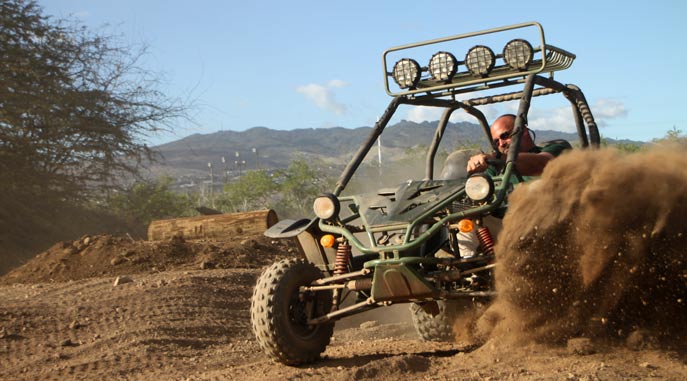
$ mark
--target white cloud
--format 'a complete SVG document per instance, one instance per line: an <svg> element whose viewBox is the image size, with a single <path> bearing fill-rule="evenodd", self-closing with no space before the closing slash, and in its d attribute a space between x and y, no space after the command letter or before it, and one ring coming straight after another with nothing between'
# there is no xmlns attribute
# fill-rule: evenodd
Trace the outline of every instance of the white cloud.
<svg viewBox="0 0 687 381"><path fill-rule="evenodd" d="M333 89L345 87L349 85L345 81L337 80L331 80L326 85L314 84L310 84L298 87L296 91L302 94L310 101L314 103L317 107L334 113L338 115L343 115L346 111L346 105L336 101L335 98Z"/></svg>
<svg viewBox="0 0 687 381"><path fill-rule="evenodd" d="M328 83L328 87L333 88L338 88L345 87L349 85L347 82L341 80L333 79L335 80L330 80Z"/></svg>
<svg viewBox="0 0 687 381"><path fill-rule="evenodd" d="M418 106L412 108L408 111L406 119L413 122L420 123L426 121L435 121L441 118L442 111L443 110L435 107Z"/></svg>
<svg viewBox="0 0 687 381"><path fill-rule="evenodd" d="M531 108L529 114L529 127L535 130L550 130L575 133L576 128L571 106L563 106L555 108ZM590 107L598 126L604 126L608 120L627 116L628 112L623 103L612 99L599 99ZM440 119L444 109L435 107L417 106L409 110L405 119L418 123L426 121L436 121ZM487 121L491 122L501 115L507 113L516 113L520 103L514 100L500 104L494 104L477 107L485 114ZM461 110L456 110L452 115L450 121L454 123L464 121L478 123L474 117Z"/></svg>
<svg viewBox="0 0 687 381"><path fill-rule="evenodd" d="M571 109L571 107L567 106L551 109L540 109L538 110L532 109L529 116L529 127L535 130L551 130L567 132L576 132L576 128ZM603 126L609 120L627 116L628 112L623 103L610 99L599 99L590 107L595 120L598 126Z"/></svg>
<svg viewBox="0 0 687 381"><path fill-rule="evenodd" d="M627 116L628 112L626 109L624 104L619 102L612 99L598 99L592 107L592 112L595 118L602 119L611 119L619 117L623 117Z"/></svg>
<svg viewBox="0 0 687 381"><path fill-rule="evenodd" d="M72 16L83 19L89 18L91 15L89 11L83 10L82 11L78 11L73 13Z"/></svg>
<svg viewBox="0 0 687 381"><path fill-rule="evenodd" d="M444 111L443 108L423 106L417 106L412 108L408 111L405 119L411 121L418 123L426 121L435 121L440 119ZM477 119L463 110L455 110L450 117L450 122L454 123L466 121L473 123L478 123ZM488 121L495 119L498 115L503 114L502 110L496 105L479 106L479 108L485 115Z"/></svg>
<svg viewBox="0 0 687 381"><path fill-rule="evenodd" d="M566 132L576 132L575 123L571 107L557 107L559 108L547 109L531 109L528 118L528 127L534 130L550 130Z"/></svg>

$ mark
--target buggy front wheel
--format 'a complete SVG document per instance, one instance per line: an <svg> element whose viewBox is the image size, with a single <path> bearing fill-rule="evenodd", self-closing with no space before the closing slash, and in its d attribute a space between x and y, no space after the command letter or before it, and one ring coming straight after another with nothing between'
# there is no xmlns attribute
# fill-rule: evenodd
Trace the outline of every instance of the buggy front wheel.
<svg viewBox="0 0 687 381"><path fill-rule="evenodd" d="M251 320L253 331L260 346L273 360L289 365L298 365L312 362L318 359L329 343L333 333L334 323L326 323L314 325L308 324L308 320L330 312L332 301L332 292L329 290L313 292L309 291L301 292L300 287L305 286L322 277L322 273L312 264L301 259L287 259L278 262L266 269L259 278L254 289L251 306Z"/></svg>

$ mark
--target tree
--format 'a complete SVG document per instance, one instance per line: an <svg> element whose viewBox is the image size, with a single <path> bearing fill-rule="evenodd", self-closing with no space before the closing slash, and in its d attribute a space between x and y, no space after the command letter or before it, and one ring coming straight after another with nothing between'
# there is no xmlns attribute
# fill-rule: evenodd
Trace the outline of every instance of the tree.
<svg viewBox="0 0 687 381"><path fill-rule="evenodd" d="M303 159L298 159L291 162L286 170L280 171L275 175L281 183L280 184L281 199L279 207L280 215L295 216L308 216L313 214L312 209L312 203L316 197L324 192L333 191L335 180L325 175L319 171L309 166L307 162Z"/></svg>
<svg viewBox="0 0 687 381"><path fill-rule="evenodd" d="M108 208L117 215L125 218L132 222L139 224L148 225L152 220L168 218L173 218L190 214L192 203L191 199L184 195L173 192L170 188L173 179L167 177L163 177L153 181L148 181L136 182L123 192L118 192L112 195L108 201Z"/></svg>
<svg viewBox="0 0 687 381"><path fill-rule="evenodd" d="M270 201L278 189L278 185L273 180L271 176L265 171L258 170L256 171L248 171L235 182L231 183L225 185L223 194L219 196L216 202L221 209L232 212L270 208Z"/></svg>
<svg viewBox="0 0 687 381"><path fill-rule="evenodd" d="M159 82L156 76L136 65L146 49L117 45L114 37L95 34L83 27L44 16L35 1L19 0L4 0L0 5L0 185L5 197L53 197L60 200L82 199L96 191L111 189L122 174L137 175L142 163L154 159L154 154L143 141L148 135L170 127L175 119L184 116L185 106L163 95L156 87Z"/></svg>
<svg viewBox="0 0 687 381"><path fill-rule="evenodd" d="M669 140L676 141L681 139L683 134L682 135L682 130L676 128L674 125L672 129L667 131L664 139Z"/></svg>
<svg viewBox="0 0 687 381"><path fill-rule="evenodd" d="M601 139L600 146L603 148L613 147L623 153L628 154L639 152L644 148L641 144L629 142L618 142L614 143L610 142L607 138L602 137Z"/></svg>
<svg viewBox="0 0 687 381"><path fill-rule="evenodd" d="M625 143L621 142L614 145L614 147L621 151L621 152L628 153L633 153L638 152L642 150L642 146L640 144L634 143Z"/></svg>
<svg viewBox="0 0 687 381"><path fill-rule="evenodd" d="M671 142L679 143L685 140L685 137L682 130L676 128L674 125L672 129L667 131L665 136L662 140L666 141Z"/></svg>
<svg viewBox="0 0 687 381"><path fill-rule="evenodd" d="M672 147L683 150L687 148L687 136L684 135L682 130L678 129L675 125L671 130L668 130L663 138L659 139L654 139L653 143Z"/></svg>

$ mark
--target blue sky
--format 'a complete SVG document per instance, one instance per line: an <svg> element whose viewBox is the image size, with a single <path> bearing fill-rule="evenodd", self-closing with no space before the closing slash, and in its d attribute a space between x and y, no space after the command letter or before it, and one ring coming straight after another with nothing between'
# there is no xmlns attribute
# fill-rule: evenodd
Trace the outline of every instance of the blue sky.
<svg viewBox="0 0 687 381"><path fill-rule="evenodd" d="M209 133L221 130L241 131L257 126L283 130L339 126L350 128L373 125L391 99L384 90L381 54L390 47L529 21L538 21L543 25L547 43L573 52L577 57L571 68L554 76L560 82L578 85L584 92L604 137L647 141L662 136L674 127L687 132L687 121L679 95L687 86L683 70L687 57L684 40L687 36L687 2L679 0L569 1L330 1L116 0L37 0L47 14L59 17L74 17L89 28L122 34L127 42L148 44L148 52L142 62L145 67L164 74L163 90L171 96L194 101L193 122L181 122L175 132L154 137L150 143L157 144L178 139L194 133ZM533 103L530 125L536 129L571 130L569 105L561 98L560 103ZM438 119L437 115L424 109L404 109L392 122L404 119L417 121ZM513 104L503 104L485 111L490 116L512 110Z"/></svg>

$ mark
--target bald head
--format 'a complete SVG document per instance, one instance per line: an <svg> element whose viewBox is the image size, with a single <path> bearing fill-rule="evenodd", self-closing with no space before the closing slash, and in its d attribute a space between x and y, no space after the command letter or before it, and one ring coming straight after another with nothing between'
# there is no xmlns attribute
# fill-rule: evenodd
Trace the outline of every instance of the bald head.
<svg viewBox="0 0 687 381"><path fill-rule="evenodd" d="M512 114L506 114L498 117L492 125L490 130L492 138L498 150L503 154L507 154L511 143L511 134L513 133L516 116ZM525 152L530 150L535 145L527 131L522 137L520 144L520 150Z"/></svg>

